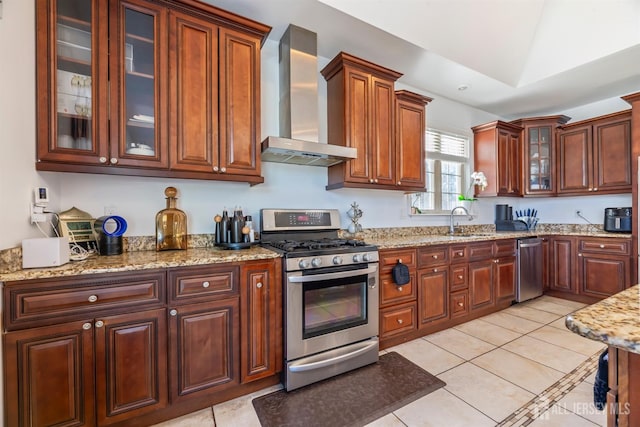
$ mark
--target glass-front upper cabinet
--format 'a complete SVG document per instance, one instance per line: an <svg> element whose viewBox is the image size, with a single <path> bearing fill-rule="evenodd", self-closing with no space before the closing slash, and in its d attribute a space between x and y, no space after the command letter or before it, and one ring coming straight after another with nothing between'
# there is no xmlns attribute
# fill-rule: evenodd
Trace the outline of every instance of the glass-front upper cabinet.
<svg viewBox="0 0 640 427"><path fill-rule="evenodd" d="M522 119L512 122L523 127L524 155L523 161L524 169L524 195L545 195L554 194L556 190L555 157L555 137L557 128L568 121L569 117L561 115Z"/></svg>
<svg viewBox="0 0 640 427"><path fill-rule="evenodd" d="M101 29L98 13L101 0L58 0L47 2L37 2L37 49L38 99L37 103L38 119L38 156L42 159L68 161L78 156L82 158L82 162L99 162L99 156L105 154L98 137L100 126L106 123L99 115L104 113L100 106L106 105L99 96L106 93L106 66L101 70L99 65L102 61L99 57L102 46L106 57L106 38L102 41L99 36Z"/></svg>
<svg viewBox="0 0 640 427"><path fill-rule="evenodd" d="M160 84L167 70L166 57L166 9L150 2L133 0L129 1L114 1L116 9L110 15L119 17L111 23L111 33L118 36L111 38L111 70L112 112L110 156L119 165L154 167L168 167L167 144L160 144L166 137L160 125L167 122L163 120L166 102L165 94Z"/></svg>

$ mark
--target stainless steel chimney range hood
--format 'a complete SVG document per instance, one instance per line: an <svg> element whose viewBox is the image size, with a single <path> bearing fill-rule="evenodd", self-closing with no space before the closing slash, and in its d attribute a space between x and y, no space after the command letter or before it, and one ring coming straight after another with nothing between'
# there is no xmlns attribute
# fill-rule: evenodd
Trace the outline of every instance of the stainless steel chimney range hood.
<svg viewBox="0 0 640 427"><path fill-rule="evenodd" d="M279 128L280 136L268 136L262 143L262 161L328 167L357 157L357 149L319 142L318 105L317 38L316 33L290 24L280 41L279 62L279 85L280 89L279 116Z"/></svg>

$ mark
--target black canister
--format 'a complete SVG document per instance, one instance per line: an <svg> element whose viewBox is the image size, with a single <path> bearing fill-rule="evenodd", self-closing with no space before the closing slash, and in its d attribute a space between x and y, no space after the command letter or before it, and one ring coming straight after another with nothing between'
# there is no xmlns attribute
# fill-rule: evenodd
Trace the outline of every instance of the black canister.
<svg viewBox="0 0 640 427"><path fill-rule="evenodd" d="M508 216L509 206L506 204L496 204L495 207L495 219L496 221L500 221L509 220Z"/></svg>
<svg viewBox="0 0 640 427"><path fill-rule="evenodd" d="M123 241L122 236L115 236L99 233L97 241L98 251L100 255L118 255L122 254L123 250Z"/></svg>

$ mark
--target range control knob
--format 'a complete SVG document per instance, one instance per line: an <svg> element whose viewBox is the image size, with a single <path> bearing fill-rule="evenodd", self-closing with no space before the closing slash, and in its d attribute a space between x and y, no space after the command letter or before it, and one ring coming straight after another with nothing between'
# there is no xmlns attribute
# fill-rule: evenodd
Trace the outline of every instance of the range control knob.
<svg viewBox="0 0 640 427"><path fill-rule="evenodd" d="M369 255L371 254L365 253L363 256L363 260L367 262L371 261L372 259L373 258Z"/></svg>
<svg viewBox="0 0 640 427"><path fill-rule="evenodd" d="M301 259L299 262L299 267L305 269L310 267L310 263L308 259Z"/></svg>
<svg viewBox="0 0 640 427"><path fill-rule="evenodd" d="M334 265L339 265L343 263L343 260L341 256L334 256L332 261Z"/></svg>
<svg viewBox="0 0 640 427"><path fill-rule="evenodd" d="M317 267L321 266L322 262L323 261L319 258L313 258L311 262L311 263L313 267Z"/></svg>
<svg viewBox="0 0 640 427"><path fill-rule="evenodd" d="M353 262L358 263L362 261L362 259L361 254L356 254L354 255L353 256Z"/></svg>

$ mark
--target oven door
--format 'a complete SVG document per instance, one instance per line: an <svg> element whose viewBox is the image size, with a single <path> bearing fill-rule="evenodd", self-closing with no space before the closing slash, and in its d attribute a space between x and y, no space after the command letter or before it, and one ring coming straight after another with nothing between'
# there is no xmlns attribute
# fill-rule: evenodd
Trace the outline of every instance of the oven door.
<svg viewBox="0 0 640 427"><path fill-rule="evenodd" d="M285 359L289 361L305 356L336 348L378 336L378 305L379 295L377 262L347 270L320 272L312 271L287 273L285 311L286 338Z"/></svg>

